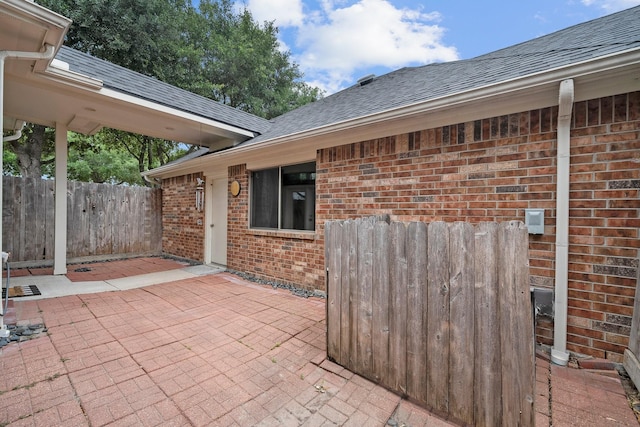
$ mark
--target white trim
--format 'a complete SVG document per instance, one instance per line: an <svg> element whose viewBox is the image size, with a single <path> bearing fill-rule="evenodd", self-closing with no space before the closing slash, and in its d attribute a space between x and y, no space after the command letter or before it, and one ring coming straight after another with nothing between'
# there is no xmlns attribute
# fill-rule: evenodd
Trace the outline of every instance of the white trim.
<svg viewBox="0 0 640 427"><path fill-rule="evenodd" d="M159 104L157 102L145 100L135 96L125 94L115 90L107 88L103 88L99 92L105 96L125 103L139 106L143 108L160 112L191 121L198 122L205 126L208 126L214 129L224 131L218 133L223 135L232 134L245 137L245 139L251 138L255 136L254 132L211 119L170 107Z"/></svg>
<svg viewBox="0 0 640 427"><path fill-rule="evenodd" d="M32 1L18 0L2 0L1 5L7 7L22 16L25 21L41 24L43 23L60 28L66 29L71 22L71 20Z"/></svg>
<svg viewBox="0 0 640 427"><path fill-rule="evenodd" d="M43 74L42 72L42 76L52 79L58 82L63 82L78 87L99 90L104 86L102 81L79 73L61 68L57 66L49 66Z"/></svg>

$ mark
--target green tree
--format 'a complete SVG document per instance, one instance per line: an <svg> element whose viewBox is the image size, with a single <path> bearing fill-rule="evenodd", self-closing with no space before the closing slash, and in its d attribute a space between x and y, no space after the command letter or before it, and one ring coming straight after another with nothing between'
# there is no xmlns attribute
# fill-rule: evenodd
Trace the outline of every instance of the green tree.
<svg viewBox="0 0 640 427"><path fill-rule="evenodd" d="M270 119L305 104L316 100L322 96L319 89L311 87L302 81L303 75L296 64L291 61L289 52L280 51L277 37L278 31L273 22L257 23L247 9L235 13L233 1L227 0L202 0L199 5L200 22L192 27L192 31L197 33L198 46L204 53L202 62L205 76L209 80L218 84L213 91L213 98L221 102L259 116Z"/></svg>
<svg viewBox="0 0 640 427"><path fill-rule="evenodd" d="M199 52L190 51L185 39L187 16L193 13L193 7L185 0L40 0L42 5L71 18L73 22L66 36L65 45L146 75L152 76L180 87L188 86L193 77L190 73L199 67Z"/></svg>
<svg viewBox="0 0 640 427"><path fill-rule="evenodd" d="M148 137L110 129L106 129L91 137L73 133L69 137L70 145L68 167L68 178L86 182L139 185L145 185L145 181L141 178L140 172L166 163L179 157L188 150L184 147L175 147L172 143L162 140L155 140ZM137 147L142 144L146 142L146 147L157 152L140 157ZM49 174L53 175L54 171L50 169ZM155 163L149 163L150 159Z"/></svg>

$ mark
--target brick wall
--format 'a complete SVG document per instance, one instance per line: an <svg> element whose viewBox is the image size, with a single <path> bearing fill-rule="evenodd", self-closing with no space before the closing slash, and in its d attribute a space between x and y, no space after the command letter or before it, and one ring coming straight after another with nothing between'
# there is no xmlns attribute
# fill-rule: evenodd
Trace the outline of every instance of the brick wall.
<svg viewBox="0 0 640 427"><path fill-rule="evenodd" d="M204 210L198 211L195 206L196 196L197 178L203 178L202 174L193 174L166 179L162 183L163 195L162 200L163 216L162 221L163 233L162 238L163 252L176 256L202 262L204 258L204 245L203 241L204 233Z"/></svg>
<svg viewBox="0 0 640 427"><path fill-rule="evenodd" d="M555 262L555 234L556 138L557 108L553 107L406 134L321 150L317 162L317 221L321 232L323 221L384 213L399 221L491 221L524 220L524 209L529 208L545 208L545 235L530 235L530 269L532 286L553 287ZM640 92L576 103L571 132L571 174L568 349L579 353L619 360L628 342L634 300L640 225ZM552 325L547 321L538 330L541 341L552 343Z"/></svg>
<svg viewBox="0 0 640 427"><path fill-rule="evenodd" d="M323 245L319 243L313 233L306 233L249 230L248 190L249 174L244 165L238 165L229 168L229 181L238 180L241 185L241 192L237 198L231 197L229 201L228 216L228 233L227 264L230 269L249 273L261 279L272 280L312 290L324 288L324 277L323 272L324 258Z"/></svg>

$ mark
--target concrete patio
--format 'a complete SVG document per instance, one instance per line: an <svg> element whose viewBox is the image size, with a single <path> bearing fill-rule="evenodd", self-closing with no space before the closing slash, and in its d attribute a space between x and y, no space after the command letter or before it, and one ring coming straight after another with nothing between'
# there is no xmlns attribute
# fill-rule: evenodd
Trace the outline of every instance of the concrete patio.
<svg viewBox="0 0 640 427"><path fill-rule="evenodd" d="M452 424L325 359L325 299L301 298L284 291L252 283L207 266L189 266L164 264L162 271L137 270L134 277L95 277L96 265L78 278L29 275L11 278L11 285L38 283L42 296L11 299L4 323L32 324L45 323L49 334L19 343L12 343L0 350L0 425L23 426L94 426L111 425L316 426L341 425L364 426L447 426ZM619 379L613 376L551 365L541 357L537 359L536 426L638 426ZM107 264L118 272L118 262Z"/></svg>

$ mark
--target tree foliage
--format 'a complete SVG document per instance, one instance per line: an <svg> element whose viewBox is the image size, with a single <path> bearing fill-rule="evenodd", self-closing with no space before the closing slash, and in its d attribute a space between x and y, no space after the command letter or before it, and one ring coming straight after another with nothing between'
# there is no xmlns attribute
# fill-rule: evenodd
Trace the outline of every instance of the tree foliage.
<svg viewBox="0 0 640 427"><path fill-rule="evenodd" d="M188 0L40 0L38 3L74 20L65 40L66 45L176 86L265 118L271 118L322 97L322 93L302 81L302 74L287 52L280 51L277 38L278 30L272 22L257 23L247 9L237 11L231 0L202 0L196 10ZM115 182L142 183L138 173L164 164L187 151L178 141L168 141L105 128L93 137L70 137L69 174L70 178L100 182ZM39 125L30 125L24 137L9 146L14 155L6 155L5 173L18 173L24 176L40 176L50 171L47 164L53 160L53 142L50 131ZM133 164L137 165L138 177L134 178L128 167ZM110 172L104 165L112 165ZM125 159L125 153L134 160Z"/></svg>
<svg viewBox="0 0 640 427"><path fill-rule="evenodd" d="M172 142L112 129L105 129L92 137L71 133L69 141L69 156L68 177L75 180L89 182L119 184L146 185L145 181L141 178L140 172L165 164L179 157L187 150L183 147L177 147Z"/></svg>
<svg viewBox="0 0 640 427"><path fill-rule="evenodd" d="M297 64L292 63L289 52L279 51L278 30L272 22L266 22L261 25L255 22L250 12L246 9L235 13L233 3L229 0L212 1L204 0L199 4L200 22L191 29L198 32L197 39L203 52L203 71L207 80L218 83L212 94L214 99L226 104L265 118L270 119L299 106L318 99L321 95L319 89L311 87L302 82L302 75Z"/></svg>

